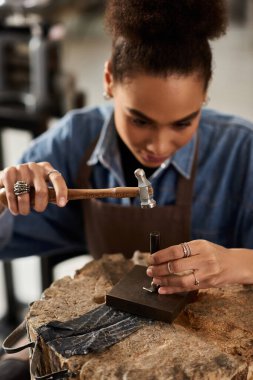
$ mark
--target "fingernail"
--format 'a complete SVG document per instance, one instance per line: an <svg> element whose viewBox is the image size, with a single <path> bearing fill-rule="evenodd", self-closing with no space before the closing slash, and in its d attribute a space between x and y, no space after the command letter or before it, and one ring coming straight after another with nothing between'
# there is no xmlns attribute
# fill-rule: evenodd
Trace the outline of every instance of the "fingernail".
<svg viewBox="0 0 253 380"><path fill-rule="evenodd" d="M148 276L152 276L152 269L150 268L148 268L146 272Z"/></svg>
<svg viewBox="0 0 253 380"><path fill-rule="evenodd" d="M159 294L163 294L165 295L168 294L166 295L172 294L174 293L172 289L168 287L159 287L158 292Z"/></svg>
<svg viewBox="0 0 253 380"><path fill-rule="evenodd" d="M63 207L64 206L66 205L66 199L63 197L62 196L59 200L59 206Z"/></svg>

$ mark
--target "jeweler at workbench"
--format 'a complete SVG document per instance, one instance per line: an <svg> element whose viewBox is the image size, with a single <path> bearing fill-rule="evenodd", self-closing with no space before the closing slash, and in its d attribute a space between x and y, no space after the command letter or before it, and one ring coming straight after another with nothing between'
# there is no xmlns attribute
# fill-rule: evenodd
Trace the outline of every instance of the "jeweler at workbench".
<svg viewBox="0 0 253 380"><path fill-rule="evenodd" d="M122 2L110 0L107 7L107 24L113 39L112 55L104 67L104 83L105 95L113 100L113 106L91 108L70 112L57 126L36 139L23 156L19 165L7 168L0 173L0 186L6 188L10 211L1 206L1 259L36 254L60 247L89 247L91 252L97 257L104 252L124 252L128 255L132 254L133 242L140 242L134 249L143 249L148 236L142 236L140 228L160 230L164 241L164 249L152 255L147 273L160 286L159 293L164 294L226 285L235 283L248 284L253 282L253 125L243 119L203 108L208 97L208 87L212 74L212 55L209 41L224 34L226 29L226 16L225 1L219 0L173 1L125 1L123 7ZM158 207L151 210L140 210L137 198L133 203L128 199L114 199L86 201L83 209L80 202L67 202L67 188L87 187L89 182L94 189L121 186L137 186L133 171L139 167L143 168L152 184ZM13 189L16 181L23 181L35 187L36 195L34 211L30 207L28 186L22 195L15 196ZM47 187L49 179L57 194L57 206L47 204ZM193 271L180 277L174 274L191 269Z"/></svg>
<svg viewBox="0 0 253 380"><path fill-rule="evenodd" d="M87 240L92 253L97 257L104 252L123 252L132 255L131 239L140 242L136 249L142 249L148 237L140 235L140 226L144 224L149 231L154 225L164 238L164 248L150 259L151 266L147 272L161 285L159 293L168 293L211 287L235 283L251 283L253 279L253 207L253 139L252 124L239 118L202 108L208 98L208 87L212 73L212 58L209 40L224 34L226 27L225 1L190 1L170 2L161 0L153 3L128 1L122 6L116 1L109 1L107 9L107 24L113 36L112 54L104 69L104 84L106 96L113 99L114 106L90 108L71 112L55 127L34 141L22 158L20 165L7 168L0 173L0 186L6 188L10 212L1 205L1 258L9 258L41 253L54 248L70 246L85 246ZM133 172L138 167L143 167L152 184L158 207L144 214L138 205L138 198L132 205L130 199L109 199L105 202L99 201L86 201L84 214L79 202L66 202L67 188L87 187L89 180L94 188L137 185ZM16 197L13 190L16 181L23 181L35 187L36 193L34 211L30 209L29 191ZM58 207L47 203L47 187L49 179L56 190ZM178 277L171 274L194 268L196 273ZM89 231L89 235L83 233L83 223ZM91 233L96 226L99 236ZM125 241L121 236L125 230ZM183 246L178 243L189 242Z"/></svg>

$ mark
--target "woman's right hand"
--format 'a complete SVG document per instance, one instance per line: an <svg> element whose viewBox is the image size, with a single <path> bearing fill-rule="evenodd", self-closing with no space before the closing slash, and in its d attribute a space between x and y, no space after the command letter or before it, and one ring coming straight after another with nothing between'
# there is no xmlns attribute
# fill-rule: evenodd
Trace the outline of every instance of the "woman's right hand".
<svg viewBox="0 0 253 380"><path fill-rule="evenodd" d="M35 188L35 198L33 208L38 212L43 212L46 208L48 204L48 182L51 182L54 188L56 195L56 202L59 207L64 207L67 202L67 187L65 181L60 172L53 168L51 164L47 162L42 162L38 163L32 162L27 163L14 166L8 167L0 172L0 188L5 188L9 211L14 215L28 215L31 210L30 196L28 192L17 196L14 193L14 186L17 181L22 181ZM4 207L2 203L0 203L0 210Z"/></svg>

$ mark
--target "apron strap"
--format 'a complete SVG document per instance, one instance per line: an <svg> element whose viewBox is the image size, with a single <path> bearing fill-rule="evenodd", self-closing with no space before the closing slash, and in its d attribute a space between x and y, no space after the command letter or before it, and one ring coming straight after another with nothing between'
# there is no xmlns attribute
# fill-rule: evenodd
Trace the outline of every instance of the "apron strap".
<svg viewBox="0 0 253 380"><path fill-rule="evenodd" d="M91 144L88 148L83 157L81 160L80 166L79 169L79 174L77 178L77 186L80 188L84 188L82 187L88 188L90 187L89 180L91 173L91 167L87 165L87 161L91 155L97 143L98 139L98 136Z"/></svg>
<svg viewBox="0 0 253 380"><path fill-rule="evenodd" d="M11 354L19 352L27 348L33 348L35 344L35 342L29 342L23 345L18 347L14 347L17 343L22 337L27 334L26 327L26 321L24 320L17 328L10 333L4 341L2 345L2 347L7 354Z"/></svg>
<svg viewBox="0 0 253 380"><path fill-rule="evenodd" d="M11 332L3 342L2 347L7 354L11 354L19 352L27 348L32 348L32 354L30 364L30 369L31 373L35 380L57 380L66 379L77 374L72 372L67 369L65 369L47 374L42 376L37 375L37 369L40 362L41 351L38 345L38 341L34 342L33 341L17 347L14 347L20 339L20 338L24 337L27 333L26 324L25 319L16 329Z"/></svg>

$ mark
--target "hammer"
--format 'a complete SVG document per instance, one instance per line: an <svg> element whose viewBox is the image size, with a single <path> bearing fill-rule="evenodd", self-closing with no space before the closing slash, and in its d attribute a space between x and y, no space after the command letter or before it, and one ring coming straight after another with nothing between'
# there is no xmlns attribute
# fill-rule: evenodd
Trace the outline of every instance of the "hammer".
<svg viewBox="0 0 253 380"><path fill-rule="evenodd" d="M153 198L153 189L150 182L146 179L145 173L143 169L136 169L134 173L138 181L138 187L119 187L103 189L68 189L67 196L68 201L73 200L77 200L95 198L103 198L107 197L112 198L124 198L140 196L140 203L142 208L152 208L156 206L156 202ZM56 203L56 194L54 188L50 187L48 189L48 203ZM4 204L7 208L8 205L5 187L0 190L0 202ZM35 194L35 190L32 186L29 193L32 205L34 204Z"/></svg>

